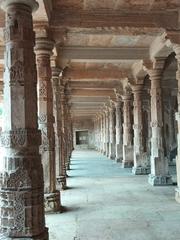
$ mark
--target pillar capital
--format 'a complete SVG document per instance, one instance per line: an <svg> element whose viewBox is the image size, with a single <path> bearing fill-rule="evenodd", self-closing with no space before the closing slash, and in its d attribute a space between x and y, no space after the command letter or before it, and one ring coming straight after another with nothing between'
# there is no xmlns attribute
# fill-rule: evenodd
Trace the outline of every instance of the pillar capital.
<svg viewBox="0 0 180 240"><path fill-rule="evenodd" d="M125 102L126 101L131 101L131 97L132 99L131 94L126 94L122 96L122 100Z"/></svg>
<svg viewBox="0 0 180 240"><path fill-rule="evenodd" d="M35 51L37 56L42 55L47 55L51 56L52 55L52 51L54 46L54 41L46 37L38 37L36 38L36 42Z"/></svg>
<svg viewBox="0 0 180 240"><path fill-rule="evenodd" d="M151 80L154 80L159 79L160 75L161 77L164 69L165 59L167 59L163 57L159 57L157 58L156 58L152 61L143 62L144 69L148 74L149 75Z"/></svg>
<svg viewBox="0 0 180 240"><path fill-rule="evenodd" d="M52 78L59 78L59 76L61 72L61 68L57 67L51 67L52 73Z"/></svg>
<svg viewBox="0 0 180 240"><path fill-rule="evenodd" d="M138 84L136 85L132 85L132 91L133 93L137 93L137 92L141 93L143 89L143 84Z"/></svg>
<svg viewBox="0 0 180 240"><path fill-rule="evenodd" d="M30 7L33 12L37 10L39 6L38 2L35 0L30 0L32 1L26 0L0 0L0 7L5 11L7 11L8 8L18 4L19 6L20 4Z"/></svg>
<svg viewBox="0 0 180 240"><path fill-rule="evenodd" d="M59 85L59 77L61 70L60 68L56 67L51 67L52 79L53 88L54 86L56 88L55 91L59 91L59 87L58 89Z"/></svg>

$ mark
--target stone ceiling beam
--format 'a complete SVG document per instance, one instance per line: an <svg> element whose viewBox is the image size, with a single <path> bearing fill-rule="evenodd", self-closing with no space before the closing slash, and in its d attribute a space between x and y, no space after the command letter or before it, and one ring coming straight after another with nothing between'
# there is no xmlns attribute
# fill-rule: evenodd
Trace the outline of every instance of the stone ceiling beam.
<svg viewBox="0 0 180 240"><path fill-rule="evenodd" d="M80 96L89 97L87 96L92 97L92 96L99 97L97 96L101 97L103 96L106 97L114 97L115 95L113 90L93 90L95 89L90 90L74 89L72 89L71 92L71 96Z"/></svg>
<svg viewBox="0 0 180 240"><path fill-rule="evenodd" d="M134 12L110 11L103 11L101 8L101 11L95 11L91 12L85 11L61 11L61 9L55 9L53 13L50 23L51 26L57 28L60 26L63 27L105 27L109 27L113 26L115 27L119 26L124 27L161 27L169 29L179 29L179 17L178 10L170 11L155 11L144 13L146 12Z"/></svg>
<svg viewBox="0 0 180 240"><path fill-rule="evenodd" d="M68 83L70 88L77 89L81 88L82 89L89 89L93 88L106 89L116 88L120 87L120 80L115 80L105 81L101 79L98 79L95 81L91 79L91 81L69 81Z"/></svg>
<svg viewBox="0 0 180 240"><path fill-rule="evenodd" d="M117 47L112 48L86 47L65 47L60 49L59 50L59 54L62 58L67 59L75 60L81 62L79 61L94 60L128 60L145 59L149 58L149 49L145 47L137 47L135 48L131 47L115 48Z"/></svg>

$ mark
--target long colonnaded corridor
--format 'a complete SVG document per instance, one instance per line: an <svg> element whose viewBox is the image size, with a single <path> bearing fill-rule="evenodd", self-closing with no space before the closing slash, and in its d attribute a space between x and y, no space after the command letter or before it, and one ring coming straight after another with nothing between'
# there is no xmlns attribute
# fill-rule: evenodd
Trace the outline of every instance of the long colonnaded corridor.
<svg viewBox="0 0 180 240"><path fill-rule="evenodd" d="M180 0L41 0L0 0L0 152L0 224L0 240L109 240L180 240L180 174Z"/></svg>
<svg viewBox="0 0 180 240"><path fill-rule="evenodd" d="M179 225L180 219L180 209L178 203L174 201L173 195L175 186L152 187L147 181L148 175L136 175L132 174L131 169L121 168L121 164L118 164L95 151L75 150L72 155L71 170L68 174L69 190L62 192L62 203L65 207L66 211L62 214L55 213L46 215L46 223L49 228L50 239L53 240L140 240L180 240L180 229Z"/></svg>

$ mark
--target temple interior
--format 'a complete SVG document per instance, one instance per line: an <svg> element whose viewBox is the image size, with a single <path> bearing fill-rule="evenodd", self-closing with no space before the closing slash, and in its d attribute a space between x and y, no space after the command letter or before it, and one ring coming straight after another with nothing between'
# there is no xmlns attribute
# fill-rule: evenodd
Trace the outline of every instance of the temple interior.
<svg viewBox="0 0 180 240"><path fill-rule="evenodd" d="M180 108L180 0L0 0L0 207L0 239L37 240L180 240L180 235Z"/></svg>

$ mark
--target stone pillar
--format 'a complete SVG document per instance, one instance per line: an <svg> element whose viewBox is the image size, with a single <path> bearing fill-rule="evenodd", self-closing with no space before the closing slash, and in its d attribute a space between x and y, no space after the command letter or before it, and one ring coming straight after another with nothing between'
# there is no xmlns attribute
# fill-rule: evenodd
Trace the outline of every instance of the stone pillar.
<svg viewBox="0 0 180 240"><path fill-rule="evenodd" d="M103 124L102 122L103 126L103 132L102 147L102 152L105 156L106 152L106 116L104 110L102 113L102 120Z"/></svg>
<svg viewBox="0 0 180 240"><path fill-rule="evenodd" d="M35 0L28 1L26 0L0 0L1 7L6 13L6 17L4 33L5 45L5 60L4 83L4 126L1 138L1 144L4 156L1 159L1 167L0 210L0 239L37 239L48 240L48 232L45 226L44 216L43 181L43 170L41 162L41 157L39 153L39 146L41 143L41 134L38 129L37 116L37 78L35 66L35 55L33 51L35 41L34 37L32 17L32 11L37 9L38 5Z"/></svg>
<svg viewBox="0 0 180 240"><path fill-rule="evenodd" d="M176 161L177 179L177 188L175 190L175 198L178 203L180 203L180 44L174 44L173 48L176 54L177 64L178 68L176 74L176 78L178 82L178 93L177 97L178 103L178 110L176 114L176 118L178 127L177 140L177 154Z"/></svg>
<svg viewBox="0 0 180 240"><path fill-rule="evenodd" d="M154 68L153 69L148 71L149 76L151 81L151 126L152 130L151 147L151 173L149 176L149 182L150 184L155 186L162 185L168 185L172 184L172 180L170 174L169 176L168 167L168 161L164 156L164 146L163 115L162 96L162 92L161 81L163 72L164 60L159 59L161 60L156 60L156 64Z"/></svg>
<svg viewBox="0 0 180 240"><path fill-rule="evenodd" d="M66 127L65 125L66 129L66 136L67 148L67 152L66 169L69 170L70 170L71 158L71 148L70 133L71 120L70 109L70 104L68 104L68 96L66 93Z"/></svg>
<svg viewBox="0 0 180 240"><path fill-rule="evenodd" d="M123 115L124 119L123 126L123 156L122 167L125 168L131 168L133 165L133 146L132 142L133 138L132 131L132 120L131 113L132 109L131 102L131 95L129 94L125 94L127 95L122 96L123 104Z"/></svg>
<svg viewBox="0 0 180 240"><path fill-rule="evenodd" d="M104 136L103 125L103 114L100 114L100 131L101 137L100 148L100 152L103 153L103 140Z"/></svg>
<svg viewBox="0 0 180 240"><path fill-rule="evenodd" d="M136 85L132 87L133 91L134 99L134 124L133 129L134 127L134 166L132 170L133 173L137 175L148 174L150 173L150 169L148 166L147 154L146 154L144 150L145 148L143 138L143 122L142 101L143 85Z"/></svg>
<svg viewBox="0 0 180 240"><path fill-rule="evenodd" d="M123 156L123 149L122 132L122 109L121 111L122 107L122 102L120 98L121 97L117 97L117 102L115 103L116 109L116 161L118 162L122 162Z"/></svg>
<svg viewBox="0 0 180 240"><path fill-rule="evenodd" d="M55 132L55 152L56 170L56 176L59 176L61 171L61 165L60 150L61 152L60 145L61 145L60 140L61 119L60 112L60 104L59 87L59 75L61 71L60 68L54 67L52 67L52 76L53 94L54 103L53 106L53 114L55 118L54 128Z"/></svg>
<svg viewBox="0 0 180 240"><path fill-rule="evenodd" d="M66 162L67 150L66 146L65 131L65 103L66 99L65 94L65 89L63 85L61 85L59 86L60 94L60 100L61 118L61 135L60 133L61 139L60 138L61 147L60 145L61 153L61 174L58 179L58 181L60 185L62 190L65 190L67 188L66 175L67 177L66 170Z"/></svg>
<svg viewBox="0 0 180 240"><path fill-rule="evenodd" d="M43 38L37 38L36 41L36 48L35 46L36 54L37 65L38 81L38 111L39 129L41 130L42 140L42 144L40 148L40 152L42 156L43 162L44 177L45 207L45 211L60 211L60 192L56 190L56 173L55 164L56 166L55 159L55 137L53 123L54 125L53 106L53 96L52 89L51 76L50 55L51 57L54 42L45 37Z"/></svg>
<svg viewBox="0 0 180 240"><path fill-rule="evenodd" d="M108 108L106 108L105 113L105 132L106 138L105 142L106 140L105 145L106 145L105 147L105 151L106 153L105 154L108 158L109 154L109 113Z"/></svg>
<svg viewBox="0 0 180 240"><path fill-rule="evenodd" d="M111 159L115 159L115 137L116 139L115 134L115 110L114 103L112 102L110 103L109 114L109 158Z"/></svg>
<svg viewBox="0 0 180 240"><path fill-rule="evenodd" d="M98 115L98 150L100 153L101 149L101 117L102 116Z"/></svg>

